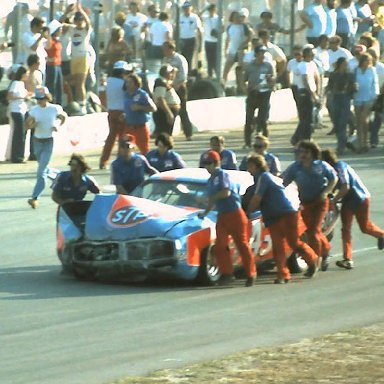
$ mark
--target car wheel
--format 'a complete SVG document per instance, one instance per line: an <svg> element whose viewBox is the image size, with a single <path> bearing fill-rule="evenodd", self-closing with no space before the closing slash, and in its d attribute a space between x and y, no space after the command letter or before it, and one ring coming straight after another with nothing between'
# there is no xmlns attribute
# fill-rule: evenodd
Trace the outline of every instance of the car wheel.
<svg viewBox="0 0 384 384"><path fill-rule="evenodd" d="M306 269L307 265L303 259L295 253L294 252L288 257L287 262L287 266L289 269L290 273L294 274L301 273Z"/></svg>
<svg viewBox="0 0 384 384"><path fill-rule="evenodd" d="M221 275L217 266L212 263L212 259L213 245L211 245L203 250L201 254L200 265L198 273L196 279L197 284L202 285L212 285L217 282L220 276Z"/></svg>

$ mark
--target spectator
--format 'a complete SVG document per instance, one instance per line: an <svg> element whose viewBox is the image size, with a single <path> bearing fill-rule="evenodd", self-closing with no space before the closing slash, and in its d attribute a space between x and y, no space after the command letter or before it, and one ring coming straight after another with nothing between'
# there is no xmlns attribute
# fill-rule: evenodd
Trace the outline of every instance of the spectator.
<svg viewBox="0 0 384 384"><path fill-rule="evenodd" d="M48 164L51 158L53 149L53 132L57 130L59 125L64 124L67 116L60 105L50 103L51 99L48 88L44 87L40 87L35 89L35 97L37 101L37 105L32 108L29 112L29 116L26 120L26 129L35 128L33 136L34 144L34 149L38 164L36 183L32 193L32 197L28 200L28 204L35 210L38 206L38 199L45 187Z"/></svg>
<svg viewBox="0 0 384 384"><path fill-rule="evenodd" d="M131 194L133 190L143 182L146 174L152 175L150 174L158 173L156 169L151 166L143 155L134 152L135 145L133 136L129 135L126 138L119 141L119 148L118 157L111 163L111 183L116 186L116 192L119 194Z"/></svg>
<svg viewBox="0 0 384 384"><path fill-rule="evenodd" d="M53 201L60 205L67 203L78 201L82 201L85 197L88 191L96 194L100 193L100 189L93 177L87 175L87 172L91 170L84 157L80 154L73 153L68 164L70 167L70 171L60 172L60 173L55 180L52 186L53 191L51 196Z"/></svg>
<svg viewBox="0 0 384 384"><path fill-rule="evenodd" d="M125 13L123 12L117 12L115 16L115 26L118 26L124 29L124 39L127 43L133 52L136 52L136 44L132 27L129 24L125 23L126 17Z"/></svg>
<svg viewBox="0 0 384 384"><path fill-rule="evenodd" d="M7 97L9 104L9 108L11 115L11 120L13 131L11 145L11 161L14 163L24 163L25 141L25 125L24 121L28 108L27 99L29 98L30 94L25 87L25 83L27 79L27 67L20 65L19 66L12 68L12 79L8 90Z"/></svg>
<svg viewBox="0 0 384 384"><path fill-rule="evenodd" d="M341 57L345 57L348 61L349 60L353 57L352 56L351 52L347 49L340 46L342 41L340 36L336 35L329 39L329 47L328 51L329 59L329 70L331 73L334 69L334 64L336 63L337 59Z"/></svg>
<svg viewBox="0 0 384 384"><path fill-rule="evenodd" d="M54 20L49 23L48 27L50 32L46 43L45 48L47 52L47 60L46 81L45 83L51 94L53 98L53 103L57 104L62 105L63 82L63 78L61 66L61 56L62 46L60 41L60 37L62 32L62 24L56 20Z"/></svg>
<svg viewBox="0 0 384 384"><path fill-rule="evenodd" d="M131 69L127 62L123 61L118 61L114 63L111 75L107 78L106 93L106 98L108 113L108 117L109 133L104 145L99 164L99 169L105 169L109 159L117 137L121 139L124 132L124 107L125 85L125 79L129 70Z"/></svg>
<svg viewBox="0 0 384 384"><path fill-rule="evenodd" d="M343 243L343 259L336 262L337 266L350 270L354 267L354 263L352 259L352 237L351 230L353 218L355 216L362 233L371 235L377 239L378 243L378 249L381 250L384 248L384 231L372 222L370 218L370 194L366 187L361 180L352 167L343 161L339 161L333 150L325 150L321 152L323 160L327 162L336 170L339 180L337 187L337 192L332 201L333 204L341 202L342 241Z"/></svg>
<svg viewBox="0 0 384 384"><path fill-rule="evenodd" d="M267 121L269 114L271 92L274 86L276 77L274 67L269 63L264 61L264 56L267 51L266 47L260 45L255 47L255 60L245 67L244 80L247 85L246 112L246 119L244 129L244 139L245 143L244 148L250 147L253 127L252 127L255 111L258 108L256 131L259 133L261 132L264 136L268 137Z"/></svg>
<svg viewBox="0 0 384 384"><path fill-rule="evenodd" d="M124 39L124 30L120 27L113 27L111 32L111 36L109 42L108 40L107 46L105 51L105 55L107 67L107 71L109 74L113 71L114 65L117 61L129 61L132 51L128 44Z"/></svg>
<svg viewBox="0 0 384 384"><path fill-rule="evenodd" d="M174 144L172 136L171 136L166 133L161 133L156 137L155 142L157 149L154 149L148 152L146 156L151 166L156 169L160 172L168 171L168 170L184 168L186 167L186 165L182 158L177 152L173 151Z"/></svg>
<svg viewBox="0 0 384 384"><path fill-rule="evenodd" d="M168 64L164 64L160 69L159 73L160 77L155 81L153 93L153 99L158 109L153 114L153 119L155 123L155 128L154 135L155 137L160 134L165 133L172 136L175 119L179 114L181 101L173 86L173 82L177 69Z"/></svg>
<svg viewBox="0 0 384 384"><path fill-rule="evenodd" d="M380 44L378 40L372 36L372 33L368 32L364 32L360 37L359 41L358 42L359 44L363 44L367 49L372 48L376 50L376 54L380 57Z"/></svg>
<svg viewBox="0 0 384 384"><path fill-rule="evenodd" d="M330 69L329 50L328 52L329 43L329 39L327 35L321 35L319 38L319 45L315 48L314 49L314 59L316 63L320 63L320 65L322 68L324 77L327 77Z"/></svg>
<svg viewBox="0 0 384 384"><path fill-rule="evenodd" d="M327 90L328 94L327 95L328 99L331 100L332 106L332 115L333 129L336 134L337 140L337 153L340 155L344 154L347 143L347 126L350 114L352 96L355 89L355 78L354 74L348 71L348 63L345 57L340 57L336 62L334 71L330 75Z"/></svg>
<svg viewBox="0 0 384 384"><path fill-rule="evenodd" d="M232 170L237 170L237 161L236 154L232 151L224 148L225 144L225 140L223 136L213 136L210 140L210 150L203 152L200 157L199 166L200 168L204 168L204 164L205 158L208 152L213 151L217 152L220 156L221 169Z"/></svg>
<svg viewBox="0 0 384 384"><path fill-rule="evenodd" d="M324 4L324 9L326 13L327 19L326 28L323 34L329 37L335 36L337 27L337 19L336 4L336 0L327 0L325 6Z"/></svg>
<svg viewBox="0 0 384 384"><path fill-rule="evenodd" d="M133 37L135 41L135 45L133 53L133 57L137 58L141 57L141 53L143 48L143 44L144 40L147 21L147 16L140 12L138 3L135 1L131 1L129 5L129 12L126 17L125 24L127 24L132 30Z"/></svg>
<svg viewBox="0 0 384 384"><path fill-rule="evenodd" d="M319 43L319 36L325 33L327 26L327 15L325 10L323 6L323 0L313 0L313 2L306 7L304 9L300 14L301 19L307 27L306 36L307 42L314 45L316 47Z"/></svg>
<svg viewBox="0 0 384 384"><path fill-rule="evenodd" d="M299 253L307 263L308 269L304 276L310 278L314 277L317 270L317 256L310 246L301 241L298 226L298 208L291 200L286 192L281 179L274 176L268 171L267 163L262 155L251 155L247 160L247 168L255 180L255 190L246 211L250 213L260 208L263 217L263 221L269 230L272 241L273 255L277 270L277 277L274 282L277 284L284 284L290 281L291 275L286 263L286 259L285 242L287 242L292 250Z"/></svg>
<svg viewBox="0 0 384 384"><path fill-rule="evenodd" d="M160 12L158 18L151 26L149 30L151 48L150 46L150 57L153 59L161 60L163 57L162 47L164 42L172 40L173 34L173 28L170 22L169 23L169 18L168 14L164 12Z"/></svg>
<svg viewBox="0 0 384 384"><path fill-rule="evenodd" d="M336 173L330 165L325 162L320 160L320 148L314 142L306 141L301 141L298 146L298 160L291 164L286 170L283 175L284 185L288 186L292 181L296 182L302 207L301 214L307 229L306 233L309 245L322 260L322 269L328 265L329 252L331 247L326 237L322 232L321 227L329 206L328 194L332 192L337 182L337 177Z"/></svg>
<svg viewBox="0 0 384 384"><path fill-rule="evenodd" d="M202 219L215 207L218 213L216 224L216 241L214 251L217 264L222 275L218 284L225 285L230 284L233 278L233 264L228 245L229 243L229 236L231 236L241 256L243 264L247 277L245 287L253 286L256 275L256 267L253 255L248 242L248 220L244 212L241 207L241 199L236 186L231 180L228 174L220 166L220 155L216 152L212 150L207 152L204 161L204 166L211 175L207 185L209 198L207 208L197 216Z"/></svg>
<svg viewBox="0 0 384 384"><path fill-rule="evenodd" d="M179 26L180 30L180 35L181 53L186 59L188 63L189 70L191 71L195 68L194 63L194 56L197 52L201 52L202 38L202 24L200 19L198 15L192 12L192 5L189 1L185 1L182 6L182 13L180 16Z"/></svg>
<svg viewBox="0 0 384 384"><path fill-rule="evenodd" d="M254 50L256 46L262 45L262 43L259 37L252 37L250 47L244 54L242 62L243 67L244 66L251 62L255 59L255 54ZM273 66L273 59L271 54L267 51L264 55L264 61L271 63ZM241 69L244 70L244 68Z"/></svg>
<svg viewBox="0 0 384 384"><path fill-rule="evenodd" d="M372 10L368 1L369 0L358 0L355 2L355 6L358 20L358 27L356 33L356 39L360 39L359 38L363 33L372 31L373 22L375 18L375 17L372 12Z"/></svg>
<svg viewBox="0 0 384 384"><path fill-rule="evenodd" d="M71 34L70 21L69 17L64 17L59 19L62 21L62 32L60 37L60 41L62 46L61 55L61 67L63 78L63 90L65 94L65 99L63 99L63 104L67 104L73 101L72 88L70 84L70 73L71 51Z"/></svg>
<svg viewBox="0 0 384 384"><path fill-rule="evenodd" d="M356 90L353 98L356 117L357 137L357 152L360 153L368 151L368 129L369 127L368 120L373 106L379 93L379 87L376 69L372 65L372 57L366 53L360 56L359 65L355 72Z"/></svg>
<svg viewBox="0 0 384 384"><path fill-rule="evenodd" d="M268 171L275 176L280 176L281 172L281 166L280 161L277 156L267 151L270 143L268 138L262 135L258 134L255 139L253 146L253 151L251 155L259 155L263 156L266 163L268 167ZM246 155L242 160L240 165L239 170L243 171L247 171L247 163L249 155Z"/></svg>
<svg viewBox="0 0 384 384"><path fill-rule="evenodd" d="M342 39L341 43L341 47L348 49L350 49L354 41L356 31L355 24L356 16L357 18L356 10L352 1L353 0L341 0L339 5L336 10L337 14L337 28L336 32L338 36Z"/></svg>
<svg viewBox="0 0 384 384"><path fill-rule="evenodd" d="M348 70L352 73L354 73L356 70L357 69L360 57L361 54L366 52L367 48L364 45L360 44L356 44L358 45L354 45L351 52L353 56L352 58L348 60Z"/></svg>
<svg viewBox="0 0 384 384"><path fill-rule="evenodd" d="M289 60L287 66L288 80L288 84L291 88L293 97L297 107L298 99L298 86L300 83L300 74L297 69L299 64L302 60L302 52L303 48L299 45L295 45L292 49L292 54L293 58Z"/></svg>
<svg viewBox="0 0 384 384"><path fill-rule="evenodd" d="M314 56L312 48L308 47L303 49L303 61L297 66L298 82L298 96L297 103L299 123L291 139L291 144L296 145L301 140L310 140L312 132L313 110L314 104L319 102L320 80L319 73L316 65L313 60Z"/></svg>
<svg viewBox="0 0 384 384"><path fill-rule="evenodd" d="M149 150L149 142L150 136L148 124L149 118L149 113L157 110L157 107L150 97L147 92L142 89L142 80L137 74L129 74L126 78L126 90L124 98L125 129L125 133L133 136L136 144L138 147L141 153L145 155Z"/></svg>
<svg viewBox="0 0 384 384"><path fill-rule="evenodd" d="M163 56L164 54L163 63L168 64L177 69L175 77L173 81L173 86L177 93L180 99L180 117L183 130L187 141L192 141L192 124L189 117L186 105L188 97L187 88L188 62L184 56L176 52L176 47L175 42L171 41L163 43Z"/></svg>
<svg viewBox="0 0 384 384"><path fill-rule="evenodd" d="M207 8L207 12L204 12L202 16L203 28L204 45L206 58L207 62L207 67L208 77L212 78L214 73L218 78L217 69L217 46L218 38L221 32L222 27L221 22L217 13L217 8L216 4L210 3Z"/></svg>

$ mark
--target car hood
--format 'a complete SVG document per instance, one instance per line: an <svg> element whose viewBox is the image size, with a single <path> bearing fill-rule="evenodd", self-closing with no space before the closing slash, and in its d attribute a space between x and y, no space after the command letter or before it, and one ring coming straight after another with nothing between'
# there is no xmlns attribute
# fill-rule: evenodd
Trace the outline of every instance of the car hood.
<svg viewBox="0 0 384 384"><path fill-rule="evenodd" d="M89 240L125 240L150 237L167 237L176 239L203 228L209 225L206 221L197 218L196 209L187 209L175 207L161 203L137 197L124 195L96 195L87 213L85 228L85 238Z"/></svg>

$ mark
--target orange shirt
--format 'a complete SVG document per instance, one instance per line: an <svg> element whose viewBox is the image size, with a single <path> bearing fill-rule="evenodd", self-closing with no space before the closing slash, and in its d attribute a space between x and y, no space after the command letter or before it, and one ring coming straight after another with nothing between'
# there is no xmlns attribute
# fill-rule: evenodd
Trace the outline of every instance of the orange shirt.
<svg viewBox="0 0 384 384"><path fill-rule="evenodd" d="M52 38L50 48L45 48L47 53L47 55L46 62L47 66L57 66L61 65L61 55L62 45L60 41L53 39Z"/></svg>

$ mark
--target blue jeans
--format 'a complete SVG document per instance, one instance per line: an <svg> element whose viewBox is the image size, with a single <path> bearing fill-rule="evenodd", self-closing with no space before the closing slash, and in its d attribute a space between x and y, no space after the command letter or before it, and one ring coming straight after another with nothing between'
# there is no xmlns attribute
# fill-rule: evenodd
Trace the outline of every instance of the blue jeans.
<svg viewBox="0 0 384 384"><path fill-rule="evenodd" d="M308 140L311 138L313 111L313 103L312 99L311 94L308 90L304 89L299 89L298 92L297 105L299 122L295 131L291 139L291 143L294 144L301 140Z"/></svg>
<svg viewBox="0 0 384 384"><path fill-rule="evenodd" d="M46 85L52 95L53 99L53 103L57 104L62 105L63 82L63 78L61 66L51 65L47 65L46 70Z"/></svg>
<svg viewBox="0 0 384 384"><path fill-rule="evenodd" d="M48 164L51 158L53 149L53 138L45 139L38 139L33 137L35 155L37 159L38 165L37 173L36 178L36 183L32 194L32 198L37 199L45 188L47 172L48 172Z"/></svg>
<svg viewBox="0 0 384 384"><path fill-rule="evenodd" d="M333 104L333 119L334 127L337 139L337 150L341 152L344 150L347 142L347 126L350 114L351 100L350 95L342 93L335 93L332 98Z"/></svg>
<svg viewBox="0 0 384 384"><path fill-rule="evenodd" d="M13 132L11 148L11 162L21 162L24 160L25 140L25 132L24 123L25 119L24 114L20 113L12 112L11 116L13 124Z"/></svg>

